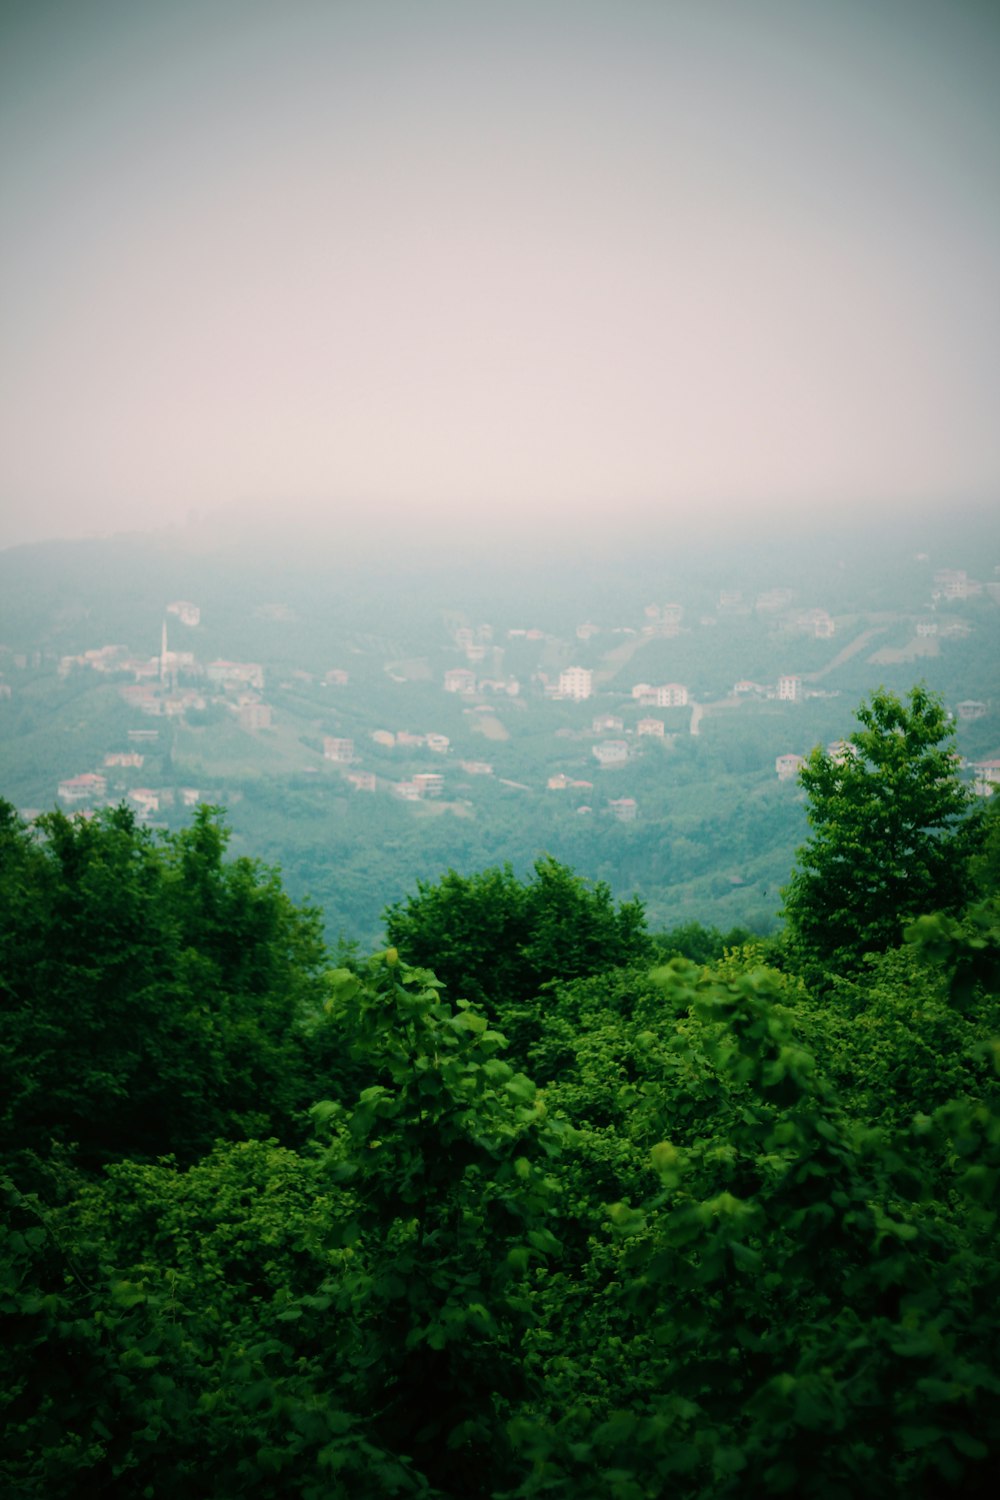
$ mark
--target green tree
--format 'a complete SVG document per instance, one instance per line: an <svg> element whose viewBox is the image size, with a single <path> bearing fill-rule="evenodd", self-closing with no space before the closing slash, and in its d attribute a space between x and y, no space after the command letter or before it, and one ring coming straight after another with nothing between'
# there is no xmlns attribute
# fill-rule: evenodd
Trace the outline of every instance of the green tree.
<svg viewBox="0 0 1000 1500"><path fill-rule="evenodd" d="M735 926L725 934L716 927L708 927L697 921L689 921L654 936L654 941L656 948L664 960L675 956L682 957L699 964L710 964L723 957L726 950L737 948L754 940L754 933L745 927Z"/></svg>
<svg viewBox="0 0 1000 1500"><path fill-rule="evenodd" d="M374 1413L367 1433L384 1449L411 1457L439 1493L466 1499L491 1494L501 1478L511 1478L504 1418L530 1393L521 1344L532 1319L531 1288L562 1249L550 1226L558 1223L558 1161L566 1132L550 1120L534 1082L503 1059L507 1041L463 998L450 1003L433 974L402 964L394 948L372 958L364 977L342 969L331 974L331 1010L343 1009L353 1020L354 1050L370 1079L351 1108L324 1100L312 1109L328 1175L354 1193L357 1203L354 1233L347 1238L358 1256L357 1271L331 1290L338 1331L330 1380L346 1381L356 1408ZM327 1313L319 1322L321 1334L330 1326Z"/></svg>
<svg viewBox="0 0 1000 1500"><path fill-rule="evenodd" d="M90 1168L120 1156L152 1158L171 1151L188 1160L211 1148L214 1138L275 1133L288 1138L295 1114L312 1101L303 1097L301 1020L322 1005L322 949L317 914L297 909L284 893L276 873L249 860L224 861L226 833L212 809L200 809L192 827L159 843L123 806L86 821L52 812L28 829L4 803L0 808L0 1152L45 1157L53 1141L78 1145L80 1163Z"/></svg>
<svg viewBox="0 0 1000 1500"><path fill-rule="evenodd" d="M955 731L939 697L916 685L905 702L881 689L858 709L859 726L843 747L835 750L816 748L799 774L809 799L808 819L815 835L798 853L798 865L783 893L793 944L807 964L846 971L856 969L863 954L899 946L904 927L924 911L958 912L971 895L970 859L980 839L980 820L970 815L973 794L958 778L959 759L949 744Z"/></svg>
<svg viewBox="0 0 1000 1500"><path fill-rule="evenodd" d="M539 858L527 883L518 881L509 865L466 877L450 870L437 884L418 882L417 895L389 908L385 915L387 936L411 965L431 968L453 996L460 995L480 1003L494 1018L508 1003L532 999L544 984L605 971L647 958L651 952L642 904L636 899L616 905L606 883L591 885L552 858Z"/></svg>

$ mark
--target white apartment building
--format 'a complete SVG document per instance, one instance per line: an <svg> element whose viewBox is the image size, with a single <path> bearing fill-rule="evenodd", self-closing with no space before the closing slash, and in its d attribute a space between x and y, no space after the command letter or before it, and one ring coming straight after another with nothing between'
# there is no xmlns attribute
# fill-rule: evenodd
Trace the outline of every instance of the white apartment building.
<svg viewBox="0 0 1000 1500"><path fill-rule="evenodd" d="M420 788L421 796L426 797L439 797L443 790L443 777L441 773L431 772L419 772L414 775L412 780Z"/></svg>
<svg viewBox="0 0 1000 1500"><path fill-rule="evenodd" d="M558 691L559 697L582 701L588 699L592 694L592 682L593 674L591 670L580 667L572 667L560 673Z"/></svg>
<svg viewBox="0 0 1000 1500"><path fill-rule="evenodd" d="M654 704L659 707L665 707L686 706L690 700L687 687L681 684L671 683L654 688L650 696Z"/></svg>

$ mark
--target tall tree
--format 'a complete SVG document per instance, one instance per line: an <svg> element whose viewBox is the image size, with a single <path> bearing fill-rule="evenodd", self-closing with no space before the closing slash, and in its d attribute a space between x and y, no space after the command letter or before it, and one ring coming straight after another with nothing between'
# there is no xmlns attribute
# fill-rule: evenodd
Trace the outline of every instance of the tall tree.
<svg viewBox="0 0 1000 1500"><path fill-rule="evenodd" d="M865 952L882 952L900 943L904 926L924 911L959 911L971 894L970 858L981 839L981 819L970 814L974 794L959 778L959 760L950 743L955 730L938 696L917 685L904 701L882 688L861 704L857 716L860 726L841 747L814 750L799 775L809 799L808 819L815 835L798 852L798 864L783 894L794 943L806 959L849 971Z"/></svg>

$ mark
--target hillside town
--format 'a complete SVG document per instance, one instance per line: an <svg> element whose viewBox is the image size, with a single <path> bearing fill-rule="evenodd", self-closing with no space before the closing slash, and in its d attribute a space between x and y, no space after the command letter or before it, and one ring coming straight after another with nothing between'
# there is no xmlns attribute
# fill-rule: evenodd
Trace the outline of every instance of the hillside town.
<svg viewBox="0 0 1000 1500"><path fill-rule="evenodd" d="M837 696L836 666L874 645L889 626L844 616L815 604L799 605L792 587L774 587L746 596L735 588L719 589L715 610L693 615L679 602L645 604L635 620L603 625L586 618L566 639L525 623L449 622L436 647L445 660L435 674L430 657L421 658L420 671L385 661L384 681L420 687L423 723L376 721L392 698L357 680L346 657L322 671L209 655L199 649L204 606L184 598L164 604L158 648L146 655L135 643L97 643L57 659L60 682L89 674L112 685L130 721L95 764L82 764L50 788L52 800L81 816L123 799L142 821L155 821L172 808L187 809L220 790L187 775L178 735L188 729L209 740L221 722L261 745L293 723L300 736L299 772L339 777L346 791L412 803L462 803L472 787L489 785L567 799L582 817L598 812L618 822L635 822L643 808L628 783L627 769L650 755L668 756L680 737L701 735L707 716L760 711L786 713L787 746L772 759L774 778L794 788L812 743L796 730L797 713L812 701ZM692 662L691 641L711 641L725 624L743 620L767 626L780 669L769 682L739 674L738 650L729 648L734 674L728 692L694 681L662 680L638 670L643 659L683 644ZM983 582L951 568L934 571L930 594L890 622L906 629L895 656L920 662L968 636L971 626L953 607L978 598L1000 605L999 578ZM534 773L523 757L509 769L500 750L547 706L563 705L570 716L551 726ZM48 663L49 654L0 648L0 701L13 699L19 672ZM1000 783L1000 760L993 754L967 761L965 769L975 792L988 797ZM995 699L963 697L948 707L960 725L988 719L998 711ZM295 703L322 696L321 734L303 733ZM268 604L257 615L275 621L291 618L289 606ZM824 643L799 667L806 641ZM162 773L166 746L172 747L170 780ZM483 737L494 742L494 753L475 753ZM158 780L143 775L150 760L161 767ZM830 753L849 752L836 741Z"/></svg>

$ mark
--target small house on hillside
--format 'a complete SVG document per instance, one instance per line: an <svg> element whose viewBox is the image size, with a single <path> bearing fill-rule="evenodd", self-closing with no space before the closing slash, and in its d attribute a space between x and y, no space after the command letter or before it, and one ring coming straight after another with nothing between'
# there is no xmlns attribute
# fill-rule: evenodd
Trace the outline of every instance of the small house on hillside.
<svg viewBox="0 0 1000 1500"><path fill-rule="evenodd" d="M60 781L58 785L58 799L69 806L102 798L106 795L107 784L105 776L96 773L88 772Z"/></svg>
<svg viewBox="0 0 1000 1500"><path fill-rule="evenodd" d="M629 757L629 748L627 742L623 740L607 740L592 746L592 753L602 769L614 768L626 764Z"/></svg>

